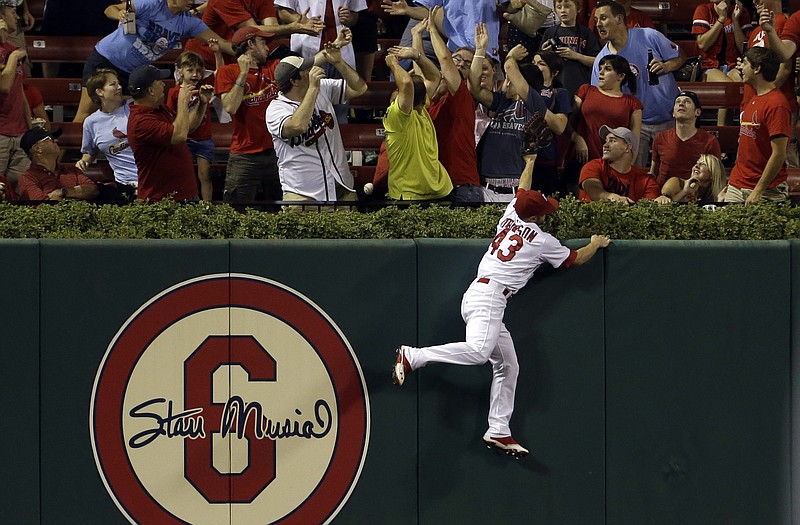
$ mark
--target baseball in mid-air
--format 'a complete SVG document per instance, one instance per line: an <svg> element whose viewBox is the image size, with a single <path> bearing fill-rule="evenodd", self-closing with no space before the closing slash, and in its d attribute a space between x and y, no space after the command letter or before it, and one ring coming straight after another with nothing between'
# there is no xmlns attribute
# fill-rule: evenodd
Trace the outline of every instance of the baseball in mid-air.
<svg viewBox="0 0 800 525"><path fill-rule="evenodd" d="M366 183L364 186L363 190L366 195L370 195L373 193L374 187L373 183Z"/></svg>

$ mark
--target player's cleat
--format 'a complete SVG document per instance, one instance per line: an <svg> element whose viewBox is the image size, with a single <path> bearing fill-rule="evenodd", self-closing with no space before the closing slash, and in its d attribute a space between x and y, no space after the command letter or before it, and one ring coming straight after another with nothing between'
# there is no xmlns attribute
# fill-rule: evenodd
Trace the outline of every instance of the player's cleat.
<svg viewBox="0 0 800 525"><path fill-rule="evenodd" d="M483 435L483 440L487 447L488 448L496 448L517 459L528 455L529 451L517 443L511 436L501 437L491 437L487 435Z"/></svg>
<svg viewBox="0 0 800 525"><path fill-rule="evenodd" d="M402 345L396 349L396 360L393 366L392 373L392 380L394 385L402 386L405 380L405 375L411 372L411 367L405 355L405 351L408 347Z"/></svg>

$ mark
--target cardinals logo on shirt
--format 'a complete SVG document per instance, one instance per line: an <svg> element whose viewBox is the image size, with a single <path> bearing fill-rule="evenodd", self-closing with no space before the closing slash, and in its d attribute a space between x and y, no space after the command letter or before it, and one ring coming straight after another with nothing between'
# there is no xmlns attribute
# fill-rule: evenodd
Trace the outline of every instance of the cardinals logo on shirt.
<svg viewBox="0 0 800 525"><path fill-rule="evenodd" d="M129 147L126 134L115 127L112 132L113 136L119 140L109 148L109 153L115 156Z"/></svg>
<svg viewBox="0 0 800 525"><path fill-rule="evenodd" d="M369 400L364 375L350 344L331 318L308 298L280 283L252 275L224 273L197 277L162 291L132 314L113 338L97 371L90 408L90 436L97 467L110 497L130 523L169 523L265 525L269 524L298 525L330 523L344 506L358 481L366 456L370 430Z"/></svg>
<svg viewBox="0 0 800 525"><path fill-rule="evenodd" d="M758 121L758 112L754 111L749 121L743 119L740 124L740 135L742 135L755 139L757 131L760 127L760 123Z"/></svg>

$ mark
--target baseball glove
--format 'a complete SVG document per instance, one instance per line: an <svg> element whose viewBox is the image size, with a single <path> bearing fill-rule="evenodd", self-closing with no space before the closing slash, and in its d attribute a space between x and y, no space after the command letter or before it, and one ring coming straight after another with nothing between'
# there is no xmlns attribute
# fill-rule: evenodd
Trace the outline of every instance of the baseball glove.
<svg viewBox="0 0 800 525"><path fill-rule="evenodd" d="M530 120L525 125L522 131L522 136L523 142L521 150L521 155L527 155L536 153L538 149L549 146L552 140L553 136L540 112L536 112Z"/></svg>

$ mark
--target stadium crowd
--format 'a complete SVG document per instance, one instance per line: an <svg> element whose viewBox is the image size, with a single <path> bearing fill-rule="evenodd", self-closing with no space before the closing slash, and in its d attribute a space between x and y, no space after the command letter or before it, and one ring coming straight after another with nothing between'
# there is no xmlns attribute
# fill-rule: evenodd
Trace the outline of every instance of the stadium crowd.
<svg viewBox="0 0 800 525"><path fill-rule="evenodd" d="M628 0L472 0L207 0L130 0L104 6L103 16L117 25L97 43L83 65L81 98L73 120L83 124L82 157L70 164L59 162L59 123L49 123L42 98L31 84L23 34L36 25L26 0L0 0L0 197L4 200L95 199L101 194L86 175L97 160L105 157L114 175L113 190L125 198L190 201L215 199L210 169L220 145L213 142L212 120L232 127L222 200L231 203L266 201L352 202L364 198L410 201L511 202L525 165L523 131L534 118L543 118L553 138L539 143L531 186L549 195L574 194L584 201L606 199L631 204L644 197L659 202L752 203L788 200L787 167L798 167L795 133L798 111L795 64L800 53L800 13L785 13L779 0L758 0L752 5L721 0L699 3L686 27L696 38L700 56L698 81L740 83L745 87L741 107L716 113L717 125L739 126L738 150L726 156L716 136L702 129L702 97L677 85L691 64L683 50ZM353 175L340 128L352 119L371 118L374 112L347 106L364 93L384 65L395 88L387 108L379 108L385 133L372 180L359 182ZM182 46L173 71L153 65L168 52ZM397 42L377 61L379 34ZM164 81L169 77L176 81L170 90ZM288 37L289 46L272 44Z"/></svg>

